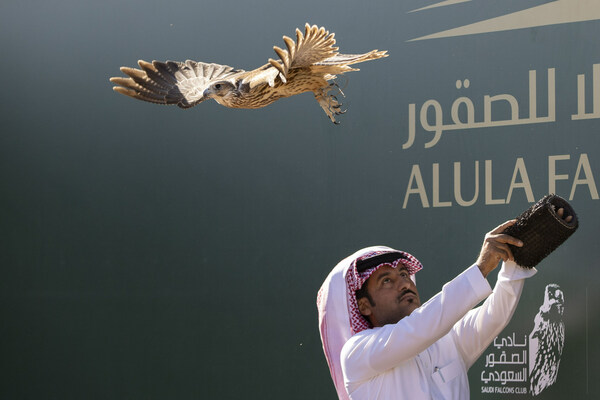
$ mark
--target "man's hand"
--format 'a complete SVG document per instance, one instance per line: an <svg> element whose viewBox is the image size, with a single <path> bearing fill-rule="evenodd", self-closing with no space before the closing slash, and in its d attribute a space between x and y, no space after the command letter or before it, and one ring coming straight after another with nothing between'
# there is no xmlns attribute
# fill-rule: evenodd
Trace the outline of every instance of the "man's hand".
<svg viewBox="0 0 600 400"><path fill-rule="evenodd" d="M563 208L559 208L557 212L558 217L562 219L567 223L569 223L572 221L573 217L570 215L569 214L566 218L562 218L564 217L564 210Z"/></svg>
<svg viewBox="0 0 600 400"><path fill-rule="evenodd" d="M518 247L523 247L523 241L503 233L508 227L516 223L516 220L510 220L500 225L493 230L486 234L479 256L476 263L485 278L486 276L498 266L500 260L506 261L514 259L512 252L508 244ZM570 224L573 220L573 216L569 215L565 215L565 209L559 208L556 212L557 216L562 219L565 223Z"/></svg>
<svg viewBox="0 0 600 400"><path fill-rule="evenodd" d="M514 224L517 220L510 220L500 225L493 230L486 234L479 256L476 263L485 278L488 274L498 266L500 260L506 261L513 260L513 256L509 246L509 244L519 247L523 246L523 242L513 237L502 233L505 229Z"/></svg>

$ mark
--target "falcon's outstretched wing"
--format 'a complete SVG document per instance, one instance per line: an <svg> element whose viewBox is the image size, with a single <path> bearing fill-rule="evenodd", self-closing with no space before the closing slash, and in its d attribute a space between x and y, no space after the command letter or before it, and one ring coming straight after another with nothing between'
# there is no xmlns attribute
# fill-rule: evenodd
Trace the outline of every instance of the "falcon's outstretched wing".
<svg viewBox="0 0 600 400"><path fill-rule="evenodd" d="M188 60L184 62L169 61L165 62L154 61L150 63L139 59L138 63L141 69L125 67L119 68L130 78L120 77L114 77L109 80L119 86L114 86L113 90L133 98L159 104L175 104L182 108L189 108L205 100L202 92L217 80L225 80L233 75L245 72L225 65L212 64Z"/></svg>
<svg viewBox="0 0 600 400"><path fill-rule="evenodd" d="M335 42L334 33L327 32L324 27L318 28L315 24L311 27L307 22L304 34L298 29L296 29L296 43L292 39L286 36L282 36L288 50L284 50L276 46L272 48L282 60L277 60L269 59L269 63L281 72L284 82L288 75L289 69L308 67L322 61L332 57L337 54L338 47L334 47Z"/></svg>

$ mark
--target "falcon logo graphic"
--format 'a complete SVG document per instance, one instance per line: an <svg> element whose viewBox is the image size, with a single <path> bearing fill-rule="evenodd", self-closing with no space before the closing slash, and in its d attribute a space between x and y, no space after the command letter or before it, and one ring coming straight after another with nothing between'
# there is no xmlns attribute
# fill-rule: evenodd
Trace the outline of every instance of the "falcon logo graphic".
<svg viewBox="0 0 600 400"><path fill-rule="evenodd" d="M121 67L121 71L129 77L114 77L109 80L118 85L113 88L117 92L137 99L159 104L174 104L182 108L190 108L208 99L213 99L225 107L252 109L264 107L279 99L306 92L313 92L316 99L332 122L336 123L335 116L344 113L341 109L342 105L331 91L342 93L333 81L339 74L359 70L348 66L362 62L387 57L386 51L373 50L363 54L339 54L334 35L323 28L306 24L304 34L297 28L295 41L286 36L282 37L288 50L273 46L280 60L269 59L267 64L251 71L246 71L223 65L188 60L184 62L169 61L165 62L154 61L150 63L142 60L137 61L141 69Z"/></svg>
<svg viewBox="0 0 600 400"><path fill-rule="evenodd" d="M564 310L564 295L558 284L550 284L546 286L544 299L543 303L534 319L534 328L530 335L530 393L535 396L540 394L543 390L555 383L557 378L560 360L563 350L565 338L565 326L562 318Z"/></svg>

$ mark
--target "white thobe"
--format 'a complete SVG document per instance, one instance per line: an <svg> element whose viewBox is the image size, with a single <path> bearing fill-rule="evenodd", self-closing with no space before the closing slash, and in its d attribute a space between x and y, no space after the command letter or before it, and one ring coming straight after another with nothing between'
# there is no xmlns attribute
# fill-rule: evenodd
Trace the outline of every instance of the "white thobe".
<svg viewBox="0 0 600 400"><path fill-rule="evenodd" d="M468 369L509 322L515 310L523 288L525 278L533 276L537 270L520 268L513 262L503 263L493 292L477 266L472 266L444 286L440 292L408 316L396 323L362 331L351 337L342 348L341 361L345 386L352 400L433 399L451 399L456 400L469 399ZM473 309L484 298L484 304Z"/></svg>

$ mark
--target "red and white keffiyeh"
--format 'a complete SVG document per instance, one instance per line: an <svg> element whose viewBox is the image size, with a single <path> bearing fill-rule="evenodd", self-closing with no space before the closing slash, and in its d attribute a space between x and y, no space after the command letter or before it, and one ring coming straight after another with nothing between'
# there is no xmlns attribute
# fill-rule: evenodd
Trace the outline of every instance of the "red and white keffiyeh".
<svg viewBox="0 0 600 400"><path fill-rule="evenodd" d="M355 293L373 273L383 265L388 265L395 268L400 264L405 265L414 282L414 274L422 268L421 263L414 257L408 253L399 251L383 246L375 246L360 250L339 262L325 280L318 293L317 300L317 305L319 317L319 328L324 351L333 380L340 400L349 400L342 377L340 355L342 347L349 338L360 331L370 328L370 323L359 313ZM388 253L398 252L403 257L391 262L385 262L359 273L356 268L357 261Z"/></svg>

